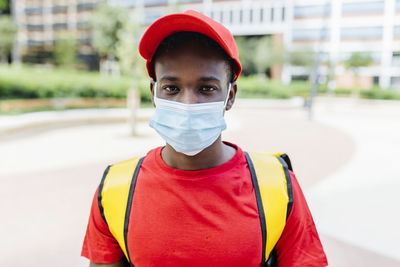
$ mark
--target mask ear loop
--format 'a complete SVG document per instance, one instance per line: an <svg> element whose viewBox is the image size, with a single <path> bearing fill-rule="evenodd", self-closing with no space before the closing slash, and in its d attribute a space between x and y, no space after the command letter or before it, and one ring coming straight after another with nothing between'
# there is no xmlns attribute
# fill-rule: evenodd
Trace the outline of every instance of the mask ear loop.
<svg viewBox="0 0 400 267"><path fill-rule="evenodd" d="M157 81L154 82L153 90L154 94L154 98L155 100L158 99L157 94Z"/></svg>
<svg viewBox="0 0 400 267"><path fill-rule="evenodd" d="M226 106L228 101L231 89L232 83L229 83L228 89L227 96L224 102L224 112L226 110Z"/></svg>

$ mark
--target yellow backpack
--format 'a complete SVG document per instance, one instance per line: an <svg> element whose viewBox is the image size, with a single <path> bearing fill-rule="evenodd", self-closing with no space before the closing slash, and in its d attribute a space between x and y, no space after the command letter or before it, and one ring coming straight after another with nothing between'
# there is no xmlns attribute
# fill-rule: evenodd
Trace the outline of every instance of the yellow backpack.
<svg viewBox="0 0 400 267"><path fill-rule="evenodd" d="M256 197L259 214L262 233L262 244L263 248L260 266L274 266L276 262L275 246L281 236L293 203L292 189L289 171L292 169L289 157L285 154L279 153L269 153L255 152L249 153L245 152L246 158L249 168ZM119 244L131 266L133 266L128 250L127 235L132 204L133 195L139 171L144 158L136 158L121 162L107 167L105 171L99 187L98 196L98 203L101 215L107 224L112 234Z"/></svg>

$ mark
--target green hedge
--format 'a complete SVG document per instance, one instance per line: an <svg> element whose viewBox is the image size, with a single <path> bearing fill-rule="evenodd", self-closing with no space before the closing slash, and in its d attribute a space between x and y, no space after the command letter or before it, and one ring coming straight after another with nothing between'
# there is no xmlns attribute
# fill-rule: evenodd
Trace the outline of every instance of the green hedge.
<svg viewBox="0 0 400 267"><path fill-rule="evenodd" d="M296 96L308 97L310 94L311 83L307 81L292 81L290 84L286 85L279 81L275 81L260 77L254 76L244 76L239 78L237 82L238 86L238 97L246 97L244 98L252 97L275 98L279 98L284 99ZM318 90L319 94L320 93L326 92L326 85L321 85Z"/></svg>
<svg viewBox="0 0 400 267"><path fill-rule="evenodd" d="M25 66L23 67L10 67L0 66L0 99L43 98L83 97L103 98L107 97L124 98L131 84L131 80L127 77L115 78L108 76L102 76L98 73L92 72L55 69L50 70ZM139 80L139 88L142 102L150 102L150 96L149 83L147 79Z"/></svg>
<svg viewBox="0 0 400 267"><path fill-rule="evenodd" d="M338 88L334 90L334 94L337 96L350 96L352 94L352 90L350 89L342 88Z"/></svg>
<svg viewBox="0 0 400 267"><path fill-rule="evenodd" d="M400 91L398 91L390 89L386 89L384 90L376 86L370 89L360 89L359 92L361 98L372 99L395 100L400 100ZM353 91L354 90L342 88L337 88L333 93L337 96L348 96L352 95Z"/></svg>
<svg viewBox="0 0 400 267"><path fill-rule="evenodd" d="M290 84L286 85L278 81L274 81L255 76L243 76L238 79L238 97L250 97L273 98L289 98L295 96L299 96L309 98L311 85L309 81L292 81ZM378 87L373 87L372 89L366 90L360 90L360 97L370 99L400 100L400 91L388 89L384 90ZM337 96L343 96L347 97L352 95L352 89L338 88L333 92ZM326 84L320 84L318 90L318 94L324 94L328 92Z"/></svg>
<svg viewBox="0 0 400 267"><path fill-rule="evenodd" d="M400 100L400 91L388 90L383 90L378 87L375 87L369 90L362 90L360 91L360 95L362 98L373 99L393 100Z"/></svg>

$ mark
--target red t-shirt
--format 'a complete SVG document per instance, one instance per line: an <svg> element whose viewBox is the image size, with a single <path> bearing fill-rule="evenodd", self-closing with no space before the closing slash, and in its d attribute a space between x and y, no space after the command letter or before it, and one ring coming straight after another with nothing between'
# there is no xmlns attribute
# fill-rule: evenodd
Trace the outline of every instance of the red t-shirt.
<svg viewBox="0 0 400 267"><path fill-rule="evenodd" d="M132 203L132 209L128 234L128 248L133 263L136 267L153 266L241 266L260 266L262 246L262 237L256 201L249 170L243 151L235 145L226 143L236 148L236 154L228 162L213 168L195 171L184 171L167 166L161 157L162 146L151 150L144 159L138 177ZM292 181L294 202L282 235L276 246L278 266L327 266L327 260L305 199L294 174L290 172ZM96 192L92 205L89 221L81 255L97 263L112 263L124 257L123 253L100 214Z"/></svg>

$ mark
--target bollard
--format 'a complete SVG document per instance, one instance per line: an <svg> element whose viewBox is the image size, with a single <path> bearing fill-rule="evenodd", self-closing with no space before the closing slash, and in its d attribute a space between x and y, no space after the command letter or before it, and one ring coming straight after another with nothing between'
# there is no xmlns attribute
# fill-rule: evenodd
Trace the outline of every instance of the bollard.
<svg viewBox="0 0 400 267"><path fill-rule="evenodd" d="M127 106L129 111L129 115L128 122L130 130L130 135L135 136L137 135L137 130L136 126L137 122L137 112L140 105L140 95L137 89L136 88L132 88L128 90L127 97Z"/></svg>

